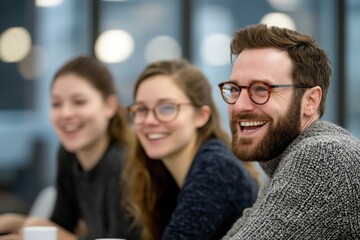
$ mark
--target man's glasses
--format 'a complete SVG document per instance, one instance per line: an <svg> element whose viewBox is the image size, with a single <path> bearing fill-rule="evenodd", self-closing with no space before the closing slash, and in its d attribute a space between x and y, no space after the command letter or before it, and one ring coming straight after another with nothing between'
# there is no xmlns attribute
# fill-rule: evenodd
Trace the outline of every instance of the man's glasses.
<svg viewBox="0 0 360 240"><path fill-rule="evenodd" d="M177 104L173 103L161 103L157 105L153 108L151 109L145 106L144 104L140 103L135 103L127 108L128 111L132 120L135 124L140 124L144 123L149 111L153 111L152 112L154 116L158 121L163 123L167 123L171 122L175 120L179 112L180 106L187 105L191 105L191 103L181 103Z"/></svg>
<svg viewBox="0 0 360 240"><path fill-rule="evenodd" d="M231 82L223 82L218 84L221 92L222 97L225 102L229 104L235 104L239 97L242 89L246 89L249 96L252 101L253 102L258 105L262 105L268 102L271 93L273 88L284 88L288 87L297 88L310 88L312 87L307 85L301 84L290 84L272 85L259 81L254 82L247 86L240 86L235 83L230 81Z"/></svg>

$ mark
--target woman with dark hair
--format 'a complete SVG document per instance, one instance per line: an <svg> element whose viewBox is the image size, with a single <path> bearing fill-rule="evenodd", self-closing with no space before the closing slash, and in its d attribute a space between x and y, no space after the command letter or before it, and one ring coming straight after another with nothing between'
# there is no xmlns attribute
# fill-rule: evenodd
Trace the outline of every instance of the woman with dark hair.
<svg viewBox="0 0 360 240"><path fill-rule="evenodd" d="M54 209L50 221L37 218L26 218L12 215L8 216L19 221L13 221L12 226L8 225L8 229L0 229L2 231L21 233L18 226L55 225L58 229L58 240L71 240L75 239L90 240L101 237L114 237L132 239L138 239L137 230L130 227L131 219L121 205L121 186L119 182L121 169L127 155L127 149L131 141L131 134L128 124L126 111L120 104L117 99L113 78L106 66L94 58L81 56L71 60L61 67L55 75L51 87L51 119L52 123L61 143L58 154L58 164L56 186L57 195ZM76 229L81 219L86 227L82 234L77 234Z"/></svg>

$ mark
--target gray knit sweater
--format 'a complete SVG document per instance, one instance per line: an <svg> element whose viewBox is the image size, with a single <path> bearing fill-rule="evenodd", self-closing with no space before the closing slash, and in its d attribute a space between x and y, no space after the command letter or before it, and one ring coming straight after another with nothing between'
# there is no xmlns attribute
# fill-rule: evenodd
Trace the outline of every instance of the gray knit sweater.
<svg viewBox="0 0 360 240"><path fill-rule="evenodd" d="M253 207L245 210L243 215L222 240L249 239L303 239L360 239L360 141L345 130L333 124L318 120L296 139L289 146L280 157L267 164L261 164L264 170L269 177L260 190L257 200Z"/></svg>

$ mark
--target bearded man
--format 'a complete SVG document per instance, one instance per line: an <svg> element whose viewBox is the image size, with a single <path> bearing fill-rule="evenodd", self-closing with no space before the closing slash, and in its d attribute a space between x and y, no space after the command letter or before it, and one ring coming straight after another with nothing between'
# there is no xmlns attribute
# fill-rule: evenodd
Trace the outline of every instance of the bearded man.
<svg viewBox="0 0 360 240"><path fill-rule="evenodd" d="M360 239L360 141L344 129L329 122L320 120L325 110L325 103L330 81L331 69L330 62L326 53L311 36L292 30L259 24L242 29L235 33L231 43L231 53L236 57L230 80L219 84L221 94L228 107L232 137L232 150L237 157L244 161L258 161L268 177L260 190L258 198L253 207L245 210L243 215L223 239L227 240L244 239Z"/></svg>

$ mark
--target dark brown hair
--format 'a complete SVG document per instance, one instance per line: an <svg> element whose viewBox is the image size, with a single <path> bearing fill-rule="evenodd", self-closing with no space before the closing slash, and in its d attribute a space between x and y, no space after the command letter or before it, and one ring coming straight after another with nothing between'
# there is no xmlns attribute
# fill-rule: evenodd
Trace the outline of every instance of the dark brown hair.
<svg viewBox="0 0 360 240"><path fill-rule="evenodd" d="M59 76L71 73L79 76L83 78L87 81L101 93L104 99L112 95L116 95L116 92L113 78L110 72L106 66L95 58L86 56L78 56L64 64L54 75L53 80L51 84L51 89ZM108 133L111 140L115 140L120 144L129 144L130 140L128 129L128 120L126 111L124 107L118 102L118 109L115 115L111 118L108 129Z"/></svg>
<svg viewBox="0 0 360 240"><path fill-rule="evenodd" d="M322 90L322 97L319 109L320 117L325 113L326 98L330 82L331 70L331 65L326 52L316 43L313 37L293 30L273 26L269 27L263 24L258 25L249 26L238 31L234 35L230 45L231 50L231 54L237 57L244 49L265 48L271 47L287 51L292 61L293 66L292 75L294 83L299 84L303 84L311 86L319 86ZM301 99L306 89L299 89L296 93L295 98Z"/></svg>

